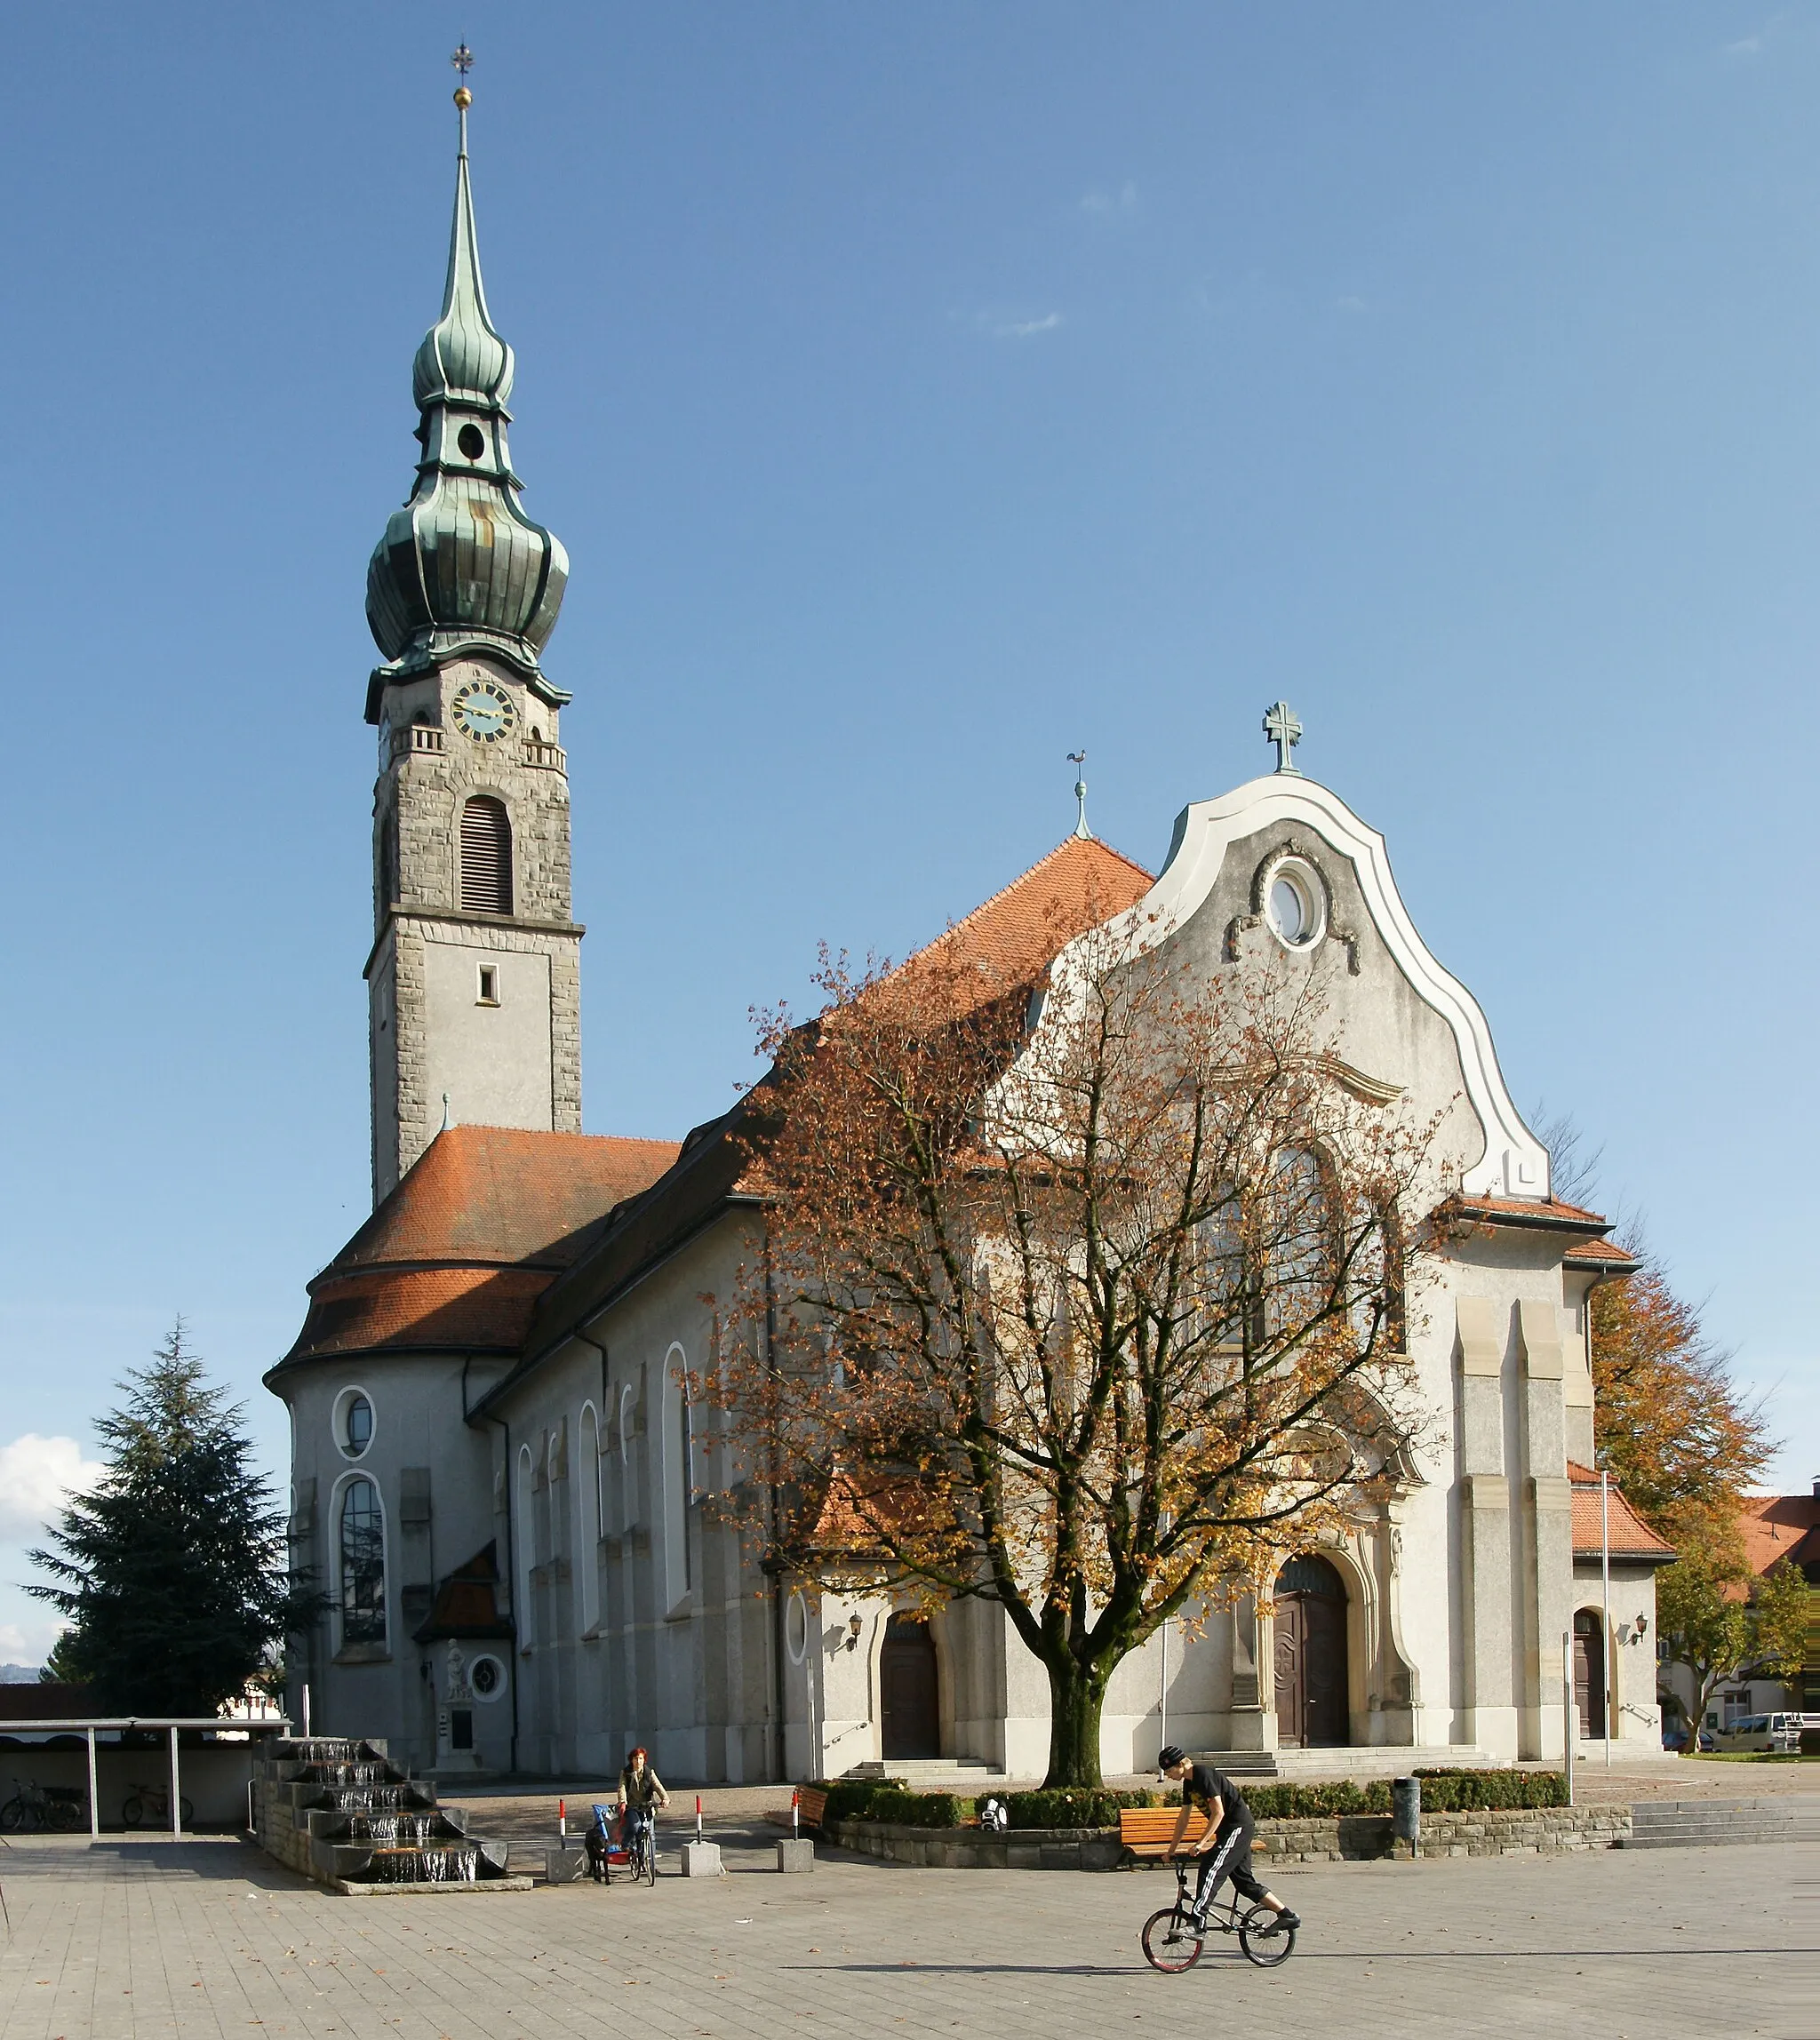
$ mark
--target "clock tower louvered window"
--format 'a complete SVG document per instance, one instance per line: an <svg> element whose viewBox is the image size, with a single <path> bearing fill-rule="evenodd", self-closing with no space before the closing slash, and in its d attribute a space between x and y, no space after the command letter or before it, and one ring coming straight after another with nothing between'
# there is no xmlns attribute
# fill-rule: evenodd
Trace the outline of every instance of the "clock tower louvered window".
<svg viewBox="0 0 1820 2040"><path fill-rule="evenodd" d="M504 914L512 912L512 868L510 825L503 802L491 795L468 798L463 809L460 833L461 903L464 911Z"/></svg>

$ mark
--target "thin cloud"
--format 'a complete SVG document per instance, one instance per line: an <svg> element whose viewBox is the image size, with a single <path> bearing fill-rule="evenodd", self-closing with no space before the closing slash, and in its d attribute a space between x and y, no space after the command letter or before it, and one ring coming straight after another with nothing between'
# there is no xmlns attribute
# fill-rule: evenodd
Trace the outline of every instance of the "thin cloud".
<svg viewBox="0 0 1820 2040"><path fill-rule="evenodd" d="M1081 211L1090 218L1107 219L1135 212L1139 200L1136 182L1127 179L1115 190L1095 188L1084 195L1079 203Z"/></svg>
<svg viewBox="0 0 1820 2040"><path fill-rule="evenodd" d="M1771 15L1751 35L1723 45L1721 53L1728 59L1752 59L1760 55L1786 23L1788 17L1785 9Z"/></svg>
<svg viewBox="0 0 1820 2040"><path fill-rule="evenodd" d="M1039 315L1025 316L996 312L979 311L970 314L953 313L951 319L990 338L1003 339L1026 339L1058 330L1066 323L1065 316L1057 310Z"/></svg>

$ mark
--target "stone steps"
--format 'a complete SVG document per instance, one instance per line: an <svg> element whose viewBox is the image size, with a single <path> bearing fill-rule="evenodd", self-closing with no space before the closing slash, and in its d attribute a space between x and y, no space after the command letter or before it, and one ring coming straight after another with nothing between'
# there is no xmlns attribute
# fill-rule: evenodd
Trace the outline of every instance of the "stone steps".
<svg viewBox="0 0 1820 2040"><path fill-rule="evenodd" d="M1720 1845L1820 1839L1820 1795L1797 1795L1734 1801L1698 1800L1639 1802L1632 1806L1632 1833L1621 1845L1632 1848Z"/></svg>
<svg viewBox="0 0 1820 2040"><path fill-rule="evenodd" d="M1409 1775L1418 1769L1494 1770L1509 1768L1509 1764L1480 1749L1468 1746L1367 1746L1195 1752L1195 1761L1209 1764L1233 1778L1297 1780L1323 1778L1372 1778Z"/></svg>
<svg viewBox="0 0 1820 2040"><path fill-rule="evenodd" d="M921 1759L884 1762L871 1760L852 1766L842 1776L851 1780L899 1779L912 1791L946 1790L967 1796L1006 1788L1011 1781L1009 1776L984 1759Z"/></svg>

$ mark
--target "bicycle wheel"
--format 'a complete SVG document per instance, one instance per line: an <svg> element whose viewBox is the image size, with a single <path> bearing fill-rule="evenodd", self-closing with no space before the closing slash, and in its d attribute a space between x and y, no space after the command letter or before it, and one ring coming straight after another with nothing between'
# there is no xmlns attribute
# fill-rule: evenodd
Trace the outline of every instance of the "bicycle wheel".
<svg viewBox="0 0 1820 2040"><path fill-rule="evenodd" d="M1203 1945L1203 1933L1193 1925L1192 1919L1173 1906L1153 1913L1142 1928L1141 1941L1145 1959L1154 1968L1164 1973L1181 1973L1192 1968L1200 1958Z"/></svg>
<svg viewBox="0 0 1820 2040"><path fill-rule="evenodd" d="M79 1804L60 1799L50 1802L48 1812L48 1824L57 1831L74 1832L87 1825L87 1813L85 1807Z"/></svg>
<svg viewBox="0 0 1820 2040"><path fill-rule="evenodd" d="M13 1832L20 1831L25 1824L26 1809L21 1797L15 1796L0 1805L0 1830Z"/></svg>
<svg viewBox="0 0 1820 2040"><path fill-rule="evenodd" d="M187 1796L182 1796L180 1800L180 1824L185 1829L193 1827L195 1812L193 1801Z"/></svg>
<svg viewBox="0 0 1820 2040"><path fill-rule="evenodd" d="M145 1817L145 1807L143 1798L136 1794L129 1797L124 1803L122 1809L122 1823L124 1828L135 1829L140 1826Z"/></svg>
<svg viewBox="0 0 1820 2040"><path fill-rule="evenodd" d="M650 1885L654 1887L658 1878L658 1866L654 1831L648 1830L643 1839L643 1866L645 1875Z"/></svg>
<svg viewBox="0 0 1820 2040"><path fill-rule="evenodd" d="M1281 1924L1278 1915L1261 1904L1251 1907L1240 1921L1237 1932L1241 1949L1248 1959L1256 1965L1265 1968L1279 1966L1293 1952L1297 1930Z"/></svg>

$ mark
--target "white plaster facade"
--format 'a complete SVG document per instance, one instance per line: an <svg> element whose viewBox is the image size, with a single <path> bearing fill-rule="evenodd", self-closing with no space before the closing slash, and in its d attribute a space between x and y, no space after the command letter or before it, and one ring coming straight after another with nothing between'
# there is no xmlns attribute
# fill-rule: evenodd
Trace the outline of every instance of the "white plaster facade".
<svg viewBox="0 0 1820 2040"><path fill-rule="evenodd" d="M298 1351L269 1377L294 1413L297 1551L333 1582L335 1501L349 1469L332 1427L336 1398L356 1379L372 1399L377 1428L362 1462L386 1498L390 1626L386 1648L338 1646L332 1616L299 1663L323 1730L391 1737L395 1753L426 1766L604 1773L640 1740L668 1774L711 1781L828 1775L885 1757L880 1669L889 1604L813 1593L764 1571L705 1505L706 1412L688 1406L680 1382L708 1359L714 1331L703 1295L729 1293L760 1227L720 1123L698 1132L651 1188L622 1207L543 1295L516 1351ZM1549 1199L1546 1154L1513 1107L1478 1004L1428 953L1395 892L1382 841L1324 787L1285 772L1185 811L1166 870L1124 921L1134 945L1166 939L1192 969L1213 975L1284 961L1262 907L1271 872L1288 855L1320 886L1321 938L1287 963L1319 976L1345 1063L1400 1110L1442 1115L1433 1196L1465 1198L1466 1210L1409 1327L1407 1368L1428 1421L1412 1452L1361 1494L1347 1536L1321 1550L1345 1586L1345 1741L1410 1752L1476 1750L1493 1761L1561 1756L1568 1636L1588 1589L1573 1533L1569 1460L1591 1458L1592 1384L1585 1349L1586 1292L1599 1273L1563 1256L1599 1239L1603 1223ZM1116 1675L1104 1716L1103 1765L1115 1773L1148 1765L1166 1735L1200 1750L1268 1752L1279 1742L1273 1620L1247 1599L1132 1655ZM933 1617L940 1755L1029 1777L1047 1758L1047 1681L995 1607L961 1602ZM1626 1574L1611 1647L1620 1674L1616 1731L1635 1749L1660 1749L1651 1651L1634 1619L1654 1617L1648 1566ZM491 1544L500 1576L492 1599L510 1641L417 1637L452 1566ZM459 752L411 753L389 785L446 829L467 769ZM488 1080L506 1097L543 1080L545 1037L495 1035ZM538 958L572 958L564 857L549 852ZM450 1746L467 1663L491 1653L511 1676L472 1716L472 1748ZM465 1011L421 998L424 1068L459 1067ZM566 801L488 761L490 783L566 822ZM427 849L406 889L424 899L447 864ZM1066 1019L1066 956L1057 966L1042 1024ZM403 904L389 917L395 960L416 921Z"/></svg>

